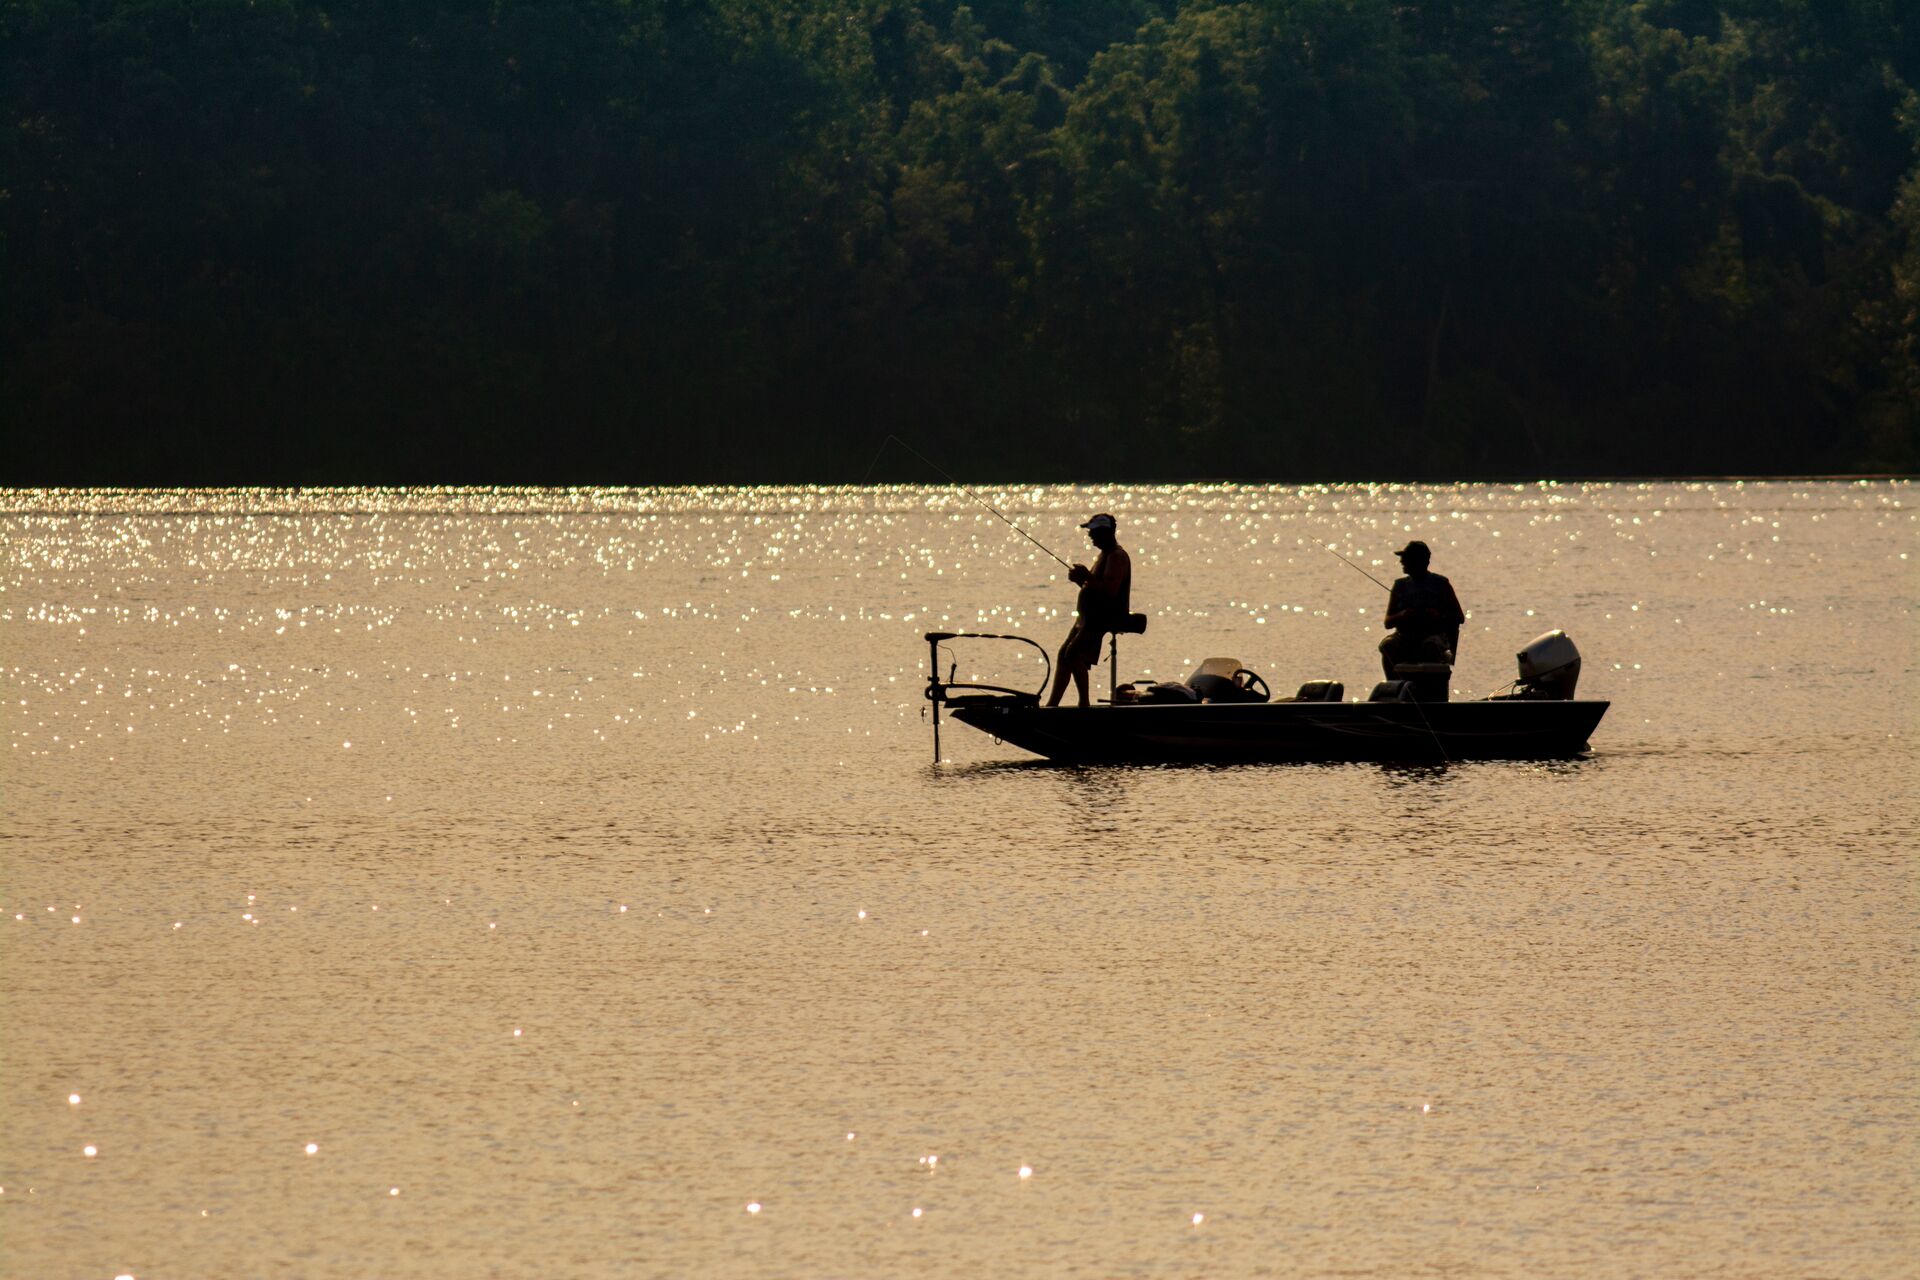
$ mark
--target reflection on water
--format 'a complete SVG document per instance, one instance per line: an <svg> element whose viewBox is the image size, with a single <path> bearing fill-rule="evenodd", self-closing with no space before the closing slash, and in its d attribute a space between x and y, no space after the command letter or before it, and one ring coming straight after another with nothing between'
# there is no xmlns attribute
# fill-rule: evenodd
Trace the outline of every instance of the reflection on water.
<svg viewBox="0 0 1920 1280"><path fill-rule="evenodd" d="M1497 689L1532 635L1562 625L1588 655L1581 692L1615 703L1583 761L1059 769L949 721L937 768L923 711L927 628L1006 629L1056 644L1074 595L1055 564L958 494L912 489L0 493L0 691L7 756L0 797L0 1274L17 1277L1081 1274L1909 1274L1917 1239L1915 776L1915 518L1904 483L1015 488L986 495L1055 550L1075 553L1088 511L1117 511L1151 632L1123 645L1124 678L1182 675L1208 655L1237 655L1274 681L1371 682L1380 592L1326 554L1328 545L1380 574L1407 536L1425 539L1467 603L1459 693ZM1039 660L961 653L961 670L1031 688Z"/></svg>

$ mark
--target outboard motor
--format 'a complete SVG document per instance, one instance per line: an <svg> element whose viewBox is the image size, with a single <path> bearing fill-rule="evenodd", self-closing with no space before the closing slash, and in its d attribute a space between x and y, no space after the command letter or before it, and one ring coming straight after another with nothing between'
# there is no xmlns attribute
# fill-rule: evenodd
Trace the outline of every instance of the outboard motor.
<svg viewBox="0 0 1920 1280"><path fill-rule="evenodd" d="M1517 654L1519 677L1515 698L1542 700L1573 700L1581 667L1581 657L1572 639L1562 631L1554 630L1539 636Z"/></svg>

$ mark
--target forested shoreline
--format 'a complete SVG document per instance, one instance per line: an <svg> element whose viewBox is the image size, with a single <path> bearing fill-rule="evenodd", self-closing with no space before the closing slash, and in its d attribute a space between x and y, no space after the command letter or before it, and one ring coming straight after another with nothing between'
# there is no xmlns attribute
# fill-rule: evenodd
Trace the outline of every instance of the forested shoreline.
<svg viewBox="0 0 1920 1280"><path fill-rule="evenodd" d="M1920 468L1920 17L1896 0L1548 0L1165 2L1161 0L570 0L457 6L404 0L0 0L0 421L8 439L0 484L859 481L888 432L911 439L967 478L1328 478L1910 471ZM896 447L871 479L935 479Z"/></svg>

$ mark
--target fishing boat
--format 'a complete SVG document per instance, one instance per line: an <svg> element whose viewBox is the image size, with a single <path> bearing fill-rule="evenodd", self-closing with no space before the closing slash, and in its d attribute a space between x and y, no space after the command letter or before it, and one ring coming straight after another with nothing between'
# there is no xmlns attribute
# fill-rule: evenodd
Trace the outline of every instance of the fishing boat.
<svg viewBox="0 0 1920 1280"><path fill-rule="evenodd" d="M1464 760L1569 758L1582 754L1610 703L1574 698L1581 659L1570 637L1553 630L1518 652L1519 678L1497 695L1457 702L1449 699L1451 660L1402 664L1363 699L1347 700L1340 681L1310 680L1289 697L1273 698L1264 678L1230 658L1209 658L1183 683L1117 685L1117 644L1110 652L1110 698L1096 705L1045 707L1040 702L1052 674L1046 650L1025 636L959 632L926 632L931 670L924 695L931 704L937 763L941 712L995 739L1056 762L1133 764L1341 761L1451 762ZM940 675L941 649L958 640L1009 641L1033 646L1046 660L1047 673L1036 692L957 679L957 663L950 662L946 679Z"/></svg>

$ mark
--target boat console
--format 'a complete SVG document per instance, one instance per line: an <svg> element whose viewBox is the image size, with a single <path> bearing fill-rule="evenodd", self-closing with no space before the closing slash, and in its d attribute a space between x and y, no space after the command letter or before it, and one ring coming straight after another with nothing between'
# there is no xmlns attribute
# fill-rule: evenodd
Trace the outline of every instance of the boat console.
<svg viewBox="0 0 1920 1280"><path fill-rule="evenodd" d="M1204 660L1186 682L1204 703L1222 703L1268 702L1272 693L1263 678L1243 665L1238 658L1215 657Z"/></svg>

